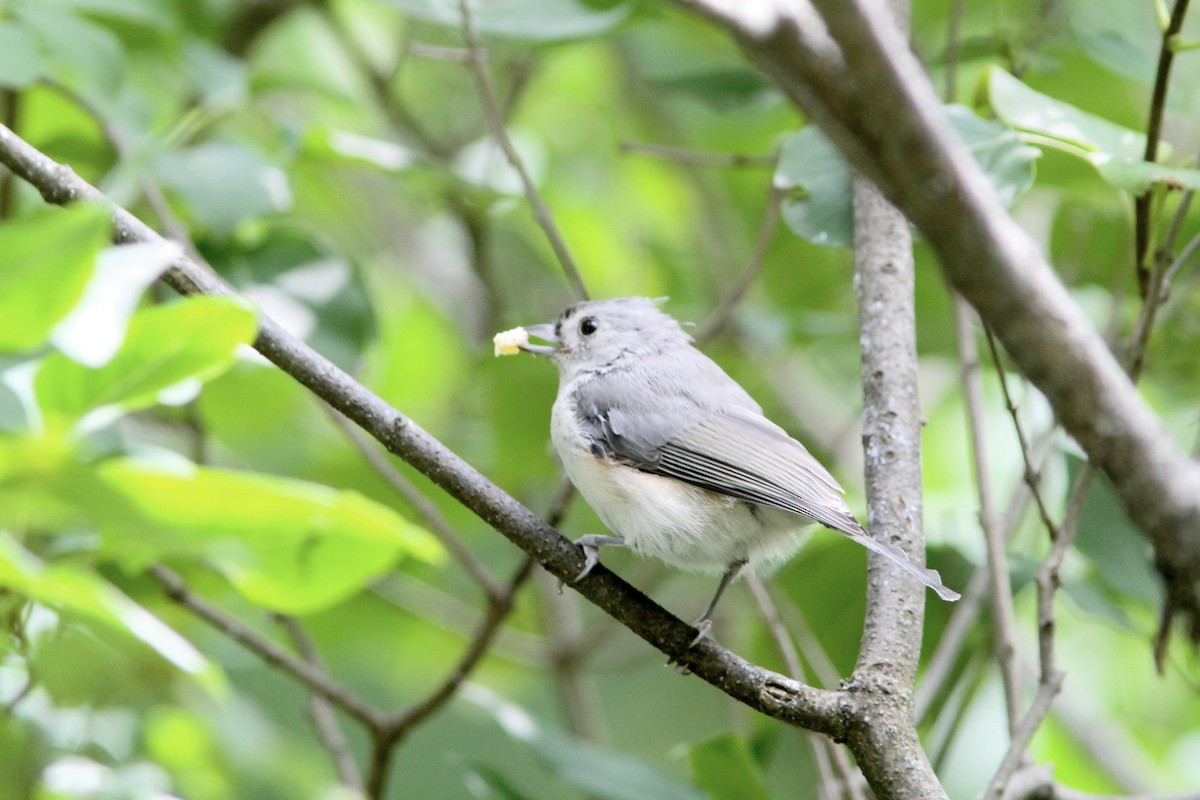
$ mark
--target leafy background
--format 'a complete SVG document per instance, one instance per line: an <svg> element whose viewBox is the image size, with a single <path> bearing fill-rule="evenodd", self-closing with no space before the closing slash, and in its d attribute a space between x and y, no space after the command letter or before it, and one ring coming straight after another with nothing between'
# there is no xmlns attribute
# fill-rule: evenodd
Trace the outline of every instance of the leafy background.
<svg viewBox="0 0 1200 800"><path fill-rule="evenodd" d="M256 311L236 299L180 299L150 283L175 252L159 246L110 247L104 214L88 207L55 210L6 173L0 180L0 614L0 793L3 797L351 797L310 719L309 690L172 600L169 577L289 653L310 642L330 676L381 714L419 702L447 679L489 607L478 572L501 586L524 560L507 542L399 462L381 470L316 399L249 351ZM551 513L561 490L547 435L554 371L534 358L492 359L493 331L552 318L574 295L489 127L464 52L458 4L441 0L12 0L0 6L0 90L5 124L211 264L259 308L345 368L534 510ZM862 509L858 371L846 168L828 144L711 28L656 3L494 0L476 9L490 80L511 138L594 296L669 296L668 310L708 334L704 348L830 467ZM948 100L948 117L1098 325L1122 342L1139 307L1133 267L1132 195L1152 185L1160 230L1198 179L1200 71L1183 50L1169 89L1161 166L1140 161L1161 30L1154 5L1113 0L914 2L913 44ZM664 667L658 653L535 573L461 692L394 743L388 797L810 797L821 780L807 739ZM1160 678L1149 655L1160 591L1145 547L1103 485L1091 492L1058 606L1064 690L1032 750L1064 783L1095 793L1200 786L1195 659L1180 647ZM918 243L918 318L925 428L926 531L932 564L960 588L983 559L950 303L929 253ZM814 683L850 674L862 625L864 555L852 544L817 530L800 556L771 576L771 591ZM978 794L1005 751L1007 731L985 612L922 717L928 750L951 797ZM1195 448L1200 312L1193 264L1182 264L1152 342L1141 387L1186 448ZM1011 551L1024 668L1032 674L1036 631L1031 576L1046 549L1046 534L1028 507L1013 528ZM614 552L605 562L685 618L706 600L712 582ZM715 623L719 641L771 669L786 669L749 591L739 584ZM995 492L1008 499L1022 480L1022 456L990 361L984 411ZM1079 464L1074 444L1051 431L1042 491L1057 514ZM1010 376L1025 427L1041 438L1051 422L1039 397ZM569 503L561 528L570 536L603 528L583 503ZM340 717L350 749L366 773L371 742L360 723ZM932 653L951 611L930 598L925 651ZM434 534L451 529L474 557L468 564ZM1183 216L1182 242L1198 231L1196 213ZM1200 38L1200 23L1187 19L1183 41Z"/></svg>

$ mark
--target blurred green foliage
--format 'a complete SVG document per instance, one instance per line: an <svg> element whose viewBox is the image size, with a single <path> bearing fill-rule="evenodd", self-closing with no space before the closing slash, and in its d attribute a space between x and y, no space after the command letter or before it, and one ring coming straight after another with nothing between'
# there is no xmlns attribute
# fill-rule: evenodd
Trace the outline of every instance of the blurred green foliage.
<svg viewBox="0 0 1200 800"><path fill-rule="evenodd" d="M533 509L550 511L559 477L547 445L554 370L530 357L494 361L488 339L495 330L550 319L574 297L492 135L464 58L457 3L446 0L15 0L0 5L0 108L6 125L169 236L186 234L200 255L252 302L174 298L148 282L177 252L169 247L109 247L104 213L88 207L48 210L32 188L0 174L0 798L338 798L338 772L307 716L308 690L174 604L146 570L163 563L256 635L294 649L275 612L295 614L333 678L382 714L423 700L452 673L486 608L478 581L425 530L435 524L362 455L316 399L248 350L260 312L304 338ZM830 467L862 509L856 336L845 164L717 31L660 3L569 0L496 0L479 6L476 22L507 129L595 296L670 295L669 311L702 326L748 267L768 205L780 190L786 228L772 233L756 280L706 350ZM912 39L970 149L1098 325L1121 341L1137 313L1130 192L1152 186L1155 242L1161 242L1184 187L1196 187L1200 73L1182 51L1168 93L1161 165L1140 162L1160 35L1152 4L1112 0L967 4L958 26L948 0L915 0ZM388 797L813 797L820 774L806 735L751 714L700 682L664 670L660 656L606 618L536 575L460 695L397 743ZM1195 663L1182 651L1159 678L1149 657L1159 591L1147 547L1101 485L1085 504L1079 546L1066 561L1059 603L1059 658L1068 682L1033 751L1066 784L1090 791L1164 790L1197 785ZM955 588L964 586L983 555L948 298L929 253L918 243L918 325L925 414L925 516L930 561ZM800 555L773 575L771 591L813 683L851 673L862 628L865 556L856 546L818 529ZM921 728L951 797L976 795L1005 751L1007 735L986 612L976 623ZM1186 449L1194 447L1200 374L1197 273L1191 261L1178 270L1151 346L1142 388ZM394 464L498 582L522 562L511 545L402 464ZM1025 469L991 363L986 364L984 416L993 484L1004 513ZM1048 545L1029 509L1014 528L1012 565L1024 669L1036 665L1033 573ZM758 664L786 669L750 593L739 584L720 611L715 637ZM614 552L605 562L684 617L705 601L712 582ZM1073 443L1056 434L1040 474L1051 511L1061 514L1078 461ZM1052 423L1041 399L1010 374L1026 429L1040 435ZM593 513L575 501L561 527L570 536L603 529ZM937 646L951 609L929 598L925 654ZM370 741L343 715L349 749L365 772ZM1200 230L1196 212L1182 216L1175 251ZM1200 37L1194 13L1183 39Z"/></svg>

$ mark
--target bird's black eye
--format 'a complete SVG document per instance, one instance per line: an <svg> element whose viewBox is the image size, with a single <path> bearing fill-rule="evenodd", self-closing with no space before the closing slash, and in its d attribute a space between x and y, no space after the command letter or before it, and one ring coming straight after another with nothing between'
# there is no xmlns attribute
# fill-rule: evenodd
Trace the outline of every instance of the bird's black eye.
<svg viewBox="0 0 1200 800"><path fill-rule="evenodd" d="M589 336L593 334L598 330L599 326L598 320L594 317L589 316L582 319L579 325L580 332L585 336Z"/></svg>

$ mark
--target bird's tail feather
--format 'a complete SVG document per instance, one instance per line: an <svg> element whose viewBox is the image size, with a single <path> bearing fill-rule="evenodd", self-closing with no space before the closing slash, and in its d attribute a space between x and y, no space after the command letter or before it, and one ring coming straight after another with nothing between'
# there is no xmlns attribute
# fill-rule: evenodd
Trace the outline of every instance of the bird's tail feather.
<svg viewBox="0 0 1200 800"><path fill-rule="evenodd" d="M846 531L843 528L842 532L869 549L885 556L904 569L924 584L936 592L941 599L948 601L956 601L962 596L944 585L937 571L914 563L905 552L894 546L874 539L864 528L859 531Z"/></svg>

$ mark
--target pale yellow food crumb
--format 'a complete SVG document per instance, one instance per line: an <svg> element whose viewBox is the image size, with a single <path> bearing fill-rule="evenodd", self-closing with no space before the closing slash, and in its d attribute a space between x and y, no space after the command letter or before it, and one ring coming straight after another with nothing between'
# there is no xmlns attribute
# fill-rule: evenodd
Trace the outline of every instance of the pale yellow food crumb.
<svg viewBox="0 0 1200 800"><path fill-rule="evenodd" d="M528 343L528 334L524 328L519 327L498 333L493 338L495 356L514 355L519 352L521 346Z"/></svg>

